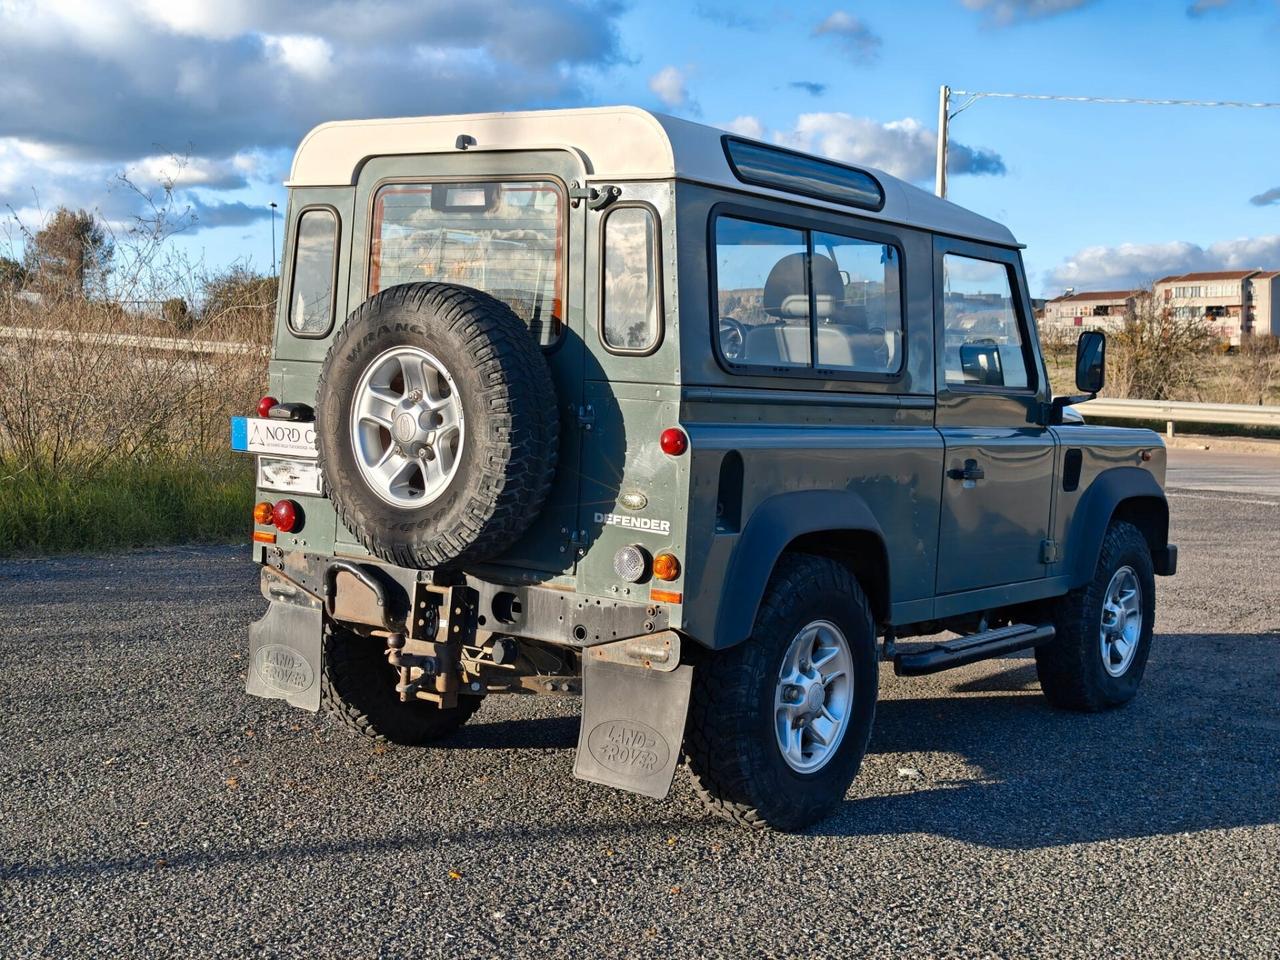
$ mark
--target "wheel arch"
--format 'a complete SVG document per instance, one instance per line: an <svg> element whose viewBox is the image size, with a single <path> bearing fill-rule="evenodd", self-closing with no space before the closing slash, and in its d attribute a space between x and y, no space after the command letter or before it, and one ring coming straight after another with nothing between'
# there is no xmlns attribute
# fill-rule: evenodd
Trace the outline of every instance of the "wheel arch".
<svg viewBox="0 0 1280 960"><path fill-rule="evenodd" d="M1067 539L1067 570L1072 588L1080 586L1092 577L1107 529L1116 519L1132 523L1144 535L1159 574L1167 571L1161 567L1168 564L1168 543L1169 511L1165 493L1150 472L1136 467L1115 467L1100 473L1089 486L1072 516Z"/></svg>
<svg viewBox="0 0 1280 960"><path fill-rule="evenodd" d="M734 646L749 636L766 589L779 559L791 551L829 557L843 564L858 581L867 596L877 623L887 620L890 603L890 571L885 536L866 501L856 493L840 490L781 493L764 500L752 513L728 564L711 646L718 649ZM729 599L730 591L738 603Z"/></svg>

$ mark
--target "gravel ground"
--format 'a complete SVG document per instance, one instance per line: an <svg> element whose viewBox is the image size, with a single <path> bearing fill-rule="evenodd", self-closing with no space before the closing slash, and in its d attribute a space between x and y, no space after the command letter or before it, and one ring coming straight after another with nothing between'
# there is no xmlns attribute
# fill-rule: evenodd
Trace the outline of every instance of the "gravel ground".
<svg viewBox="0 0 1280 960"><path fill-rule="evenodd" d="M682 772L667 802L644 800L571 779L577 705L534 698L494 698L446 749L382 749L353 739L326 719L243 695L247 623L263 609L245 549L181 549L0 564L0 956L389 956L819 956L1272 957L1280 955L1280 581L1273 569L1280 499L1175 494L1171 499L1184 571L1162 588L1155 646L1139 699L1108 716L1077 716L1051 711L1040 697L1031 660L1015 657L914 681L883 673L877 725L863 770L838 815L805 835L750 834L703 817Z"/></svg>

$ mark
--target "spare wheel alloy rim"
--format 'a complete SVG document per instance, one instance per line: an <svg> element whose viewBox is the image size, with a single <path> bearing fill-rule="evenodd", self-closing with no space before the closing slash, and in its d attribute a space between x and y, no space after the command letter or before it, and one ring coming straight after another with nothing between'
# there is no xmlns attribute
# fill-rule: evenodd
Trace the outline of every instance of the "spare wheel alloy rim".
<svg viewBox="0 0 1280 960"><path fill-rule="evenodd" d="M421 508L438 500L457 472L465 439L464 418L460 395L451 374L440 360L421 347L403 346L384 351L371 362L357 385L351 408L350 428L354 459L366 484L385 502L403 509Z"/></svg>

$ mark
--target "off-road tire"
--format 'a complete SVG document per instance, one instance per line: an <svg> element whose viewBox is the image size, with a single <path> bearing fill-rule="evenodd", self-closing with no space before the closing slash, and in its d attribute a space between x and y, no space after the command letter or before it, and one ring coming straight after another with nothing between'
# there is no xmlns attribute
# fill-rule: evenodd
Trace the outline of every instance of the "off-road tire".
<svg viewBox="0 0 1280 960"><path fill-rule="evenodd" d="M873 723L878 684L878 664L873 617L864 591L846 568L829 558L790 553L779 560L759 609L751 638L729 650L707 654L696 667L684 745L695 791L708 811L721 818L751 828L771 828L798 831L828 816L844 797L862 762ZM817 618L833 621L845 634L853 656L854 710L837 752L825 766L810 775L799 774L784 761L774 731L774 692L783 656L800 629Z"/></svg>
<svg viewBox="0 0 1280 960"><path fill-rule="evenodd" d="M455 284L417 283L394 286L369 299L350 315L335 336L323 364L317 388L316 422L319 462L328 495L337 508L339 520L371 554L402 567L433 568L487 560L510 547L536 517L550 489L557 461L559 429L558 405L548 365L526 327L509 306L481 291ZM350 439L351 404L363 372L382 352L402 346L419 346L440 359L456 381L467 427L457 468L447 487L428 505L416 508L395 507L379 497L363 480Z"/></svg>
<svg viewBox="0 0 1280 960"><path fill-rule="evenodd" d="M456 707L444 709L428 701L401 702L396 691L397 673L387 661L381 641L336 629L326 630L321 692L321 705L345 727L357 734L378 742L417 746L441 739L456 731L479 709L482 697L460 696Z"/></svg>
<svg viewBox="0 0 1280 960"><path fill-rule="evenodd" d="M1056 630L1055 640L1036 648L1036 667L1043 693L1053 706L1077 711L1097 712L1124 704L1135 696L1147 663L1151 645L1155 605L1154 569L1148 544L1142 533L1130 523L1118 521L1111 524L1104 538L1093 579L1049 604L1050 619ZM1104 595L1116 571L1127 564L1136 574L1141 590L1142 627L1137 648L1125 673L1119 677L1111 676L1104 667L1099 635Z"/></svg>

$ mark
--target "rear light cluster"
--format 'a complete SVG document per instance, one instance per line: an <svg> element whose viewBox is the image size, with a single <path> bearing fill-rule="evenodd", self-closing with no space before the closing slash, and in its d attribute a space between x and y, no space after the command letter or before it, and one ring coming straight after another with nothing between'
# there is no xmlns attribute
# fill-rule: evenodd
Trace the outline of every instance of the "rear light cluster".
<svg viewBox="0 0 1280 960"><path fill-rule="evenodd" d="M677 579L680 574L680 565L678 559L672 554L667 552L659 553L651 559L648 551L640 545L632 544L620 548L614 556L614 569L619 578L626 582L637 583L652 575L656 580L669 581Z"/></svg>
<svg viewBox="0 0 1280 960"><path fill-rule="evenodd" d="M660 436L660 446L664 453L671 456L680 456L688 450L688 438L684 432L678 428L672 427L663 431Z"/></svg>
<svg viewBox="0 0 1280 960"><path fill-rule="evenodd" d="M263 418L267 418L272 408L277 405L278 401L274 397L268 396L263 396L260 400L257 406L257 412L259 417Z"/></svg>
<svg viewBox="0 0 1280 960"><path fill-rule="evenodd" d="M253 517L255 524L266 526L274 526L282 532L294 532L302 527L302 509L296 501L284 499L273 504L266 501L257 503L253 510Z"/></svg>

